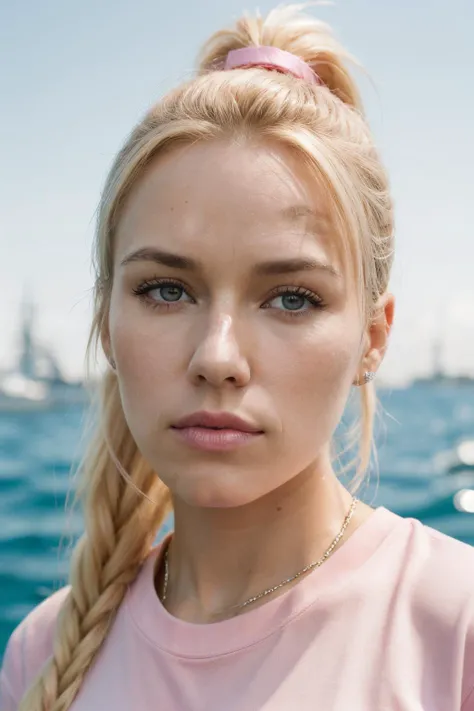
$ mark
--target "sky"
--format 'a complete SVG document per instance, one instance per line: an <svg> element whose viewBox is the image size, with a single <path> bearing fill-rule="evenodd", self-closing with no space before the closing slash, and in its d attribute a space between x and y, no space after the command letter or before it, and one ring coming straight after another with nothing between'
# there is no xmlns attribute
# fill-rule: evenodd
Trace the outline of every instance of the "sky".
<svg viewBox="0 0 474 711"><path fill-rule="evenodd" d="M51 346L68 379L83 375L85 349L91 318L92 267L90 259L96 209L104 179L116 152L145 111L175 84L192 76L198 49L212 32L233 22L245 10L267 12L276 3L243 4L243 0L182 0L178 3L155 0L22 0L0 3L0 285L0 369L12 366L17 355L19 312L24 292L31 295L37 308L36 335L40 342ZM314 8L313 13L332 25L337 36L362 63L369 75L358 74L369 122L390 176L396 211L396 256L390 287L396 298L395 323L380 377L394 383L431 371L434 338L443 339L442 359L447 372L474 373L474 236L472 224L474 145L472 130L474 125L473 42L474 4L468 0L341 0L336 4Z"/></svg>

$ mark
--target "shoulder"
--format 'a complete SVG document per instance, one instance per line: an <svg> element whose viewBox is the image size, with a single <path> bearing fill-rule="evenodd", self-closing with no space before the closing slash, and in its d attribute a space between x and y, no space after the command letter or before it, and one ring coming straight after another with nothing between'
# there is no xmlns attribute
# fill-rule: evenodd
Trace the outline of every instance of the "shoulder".
<svg viewBox="0 0 474 711"><path fill-rule="evenodd" d="M474 591L474 548L466 544L412 518L406 518L402 528L404 539L404 552L405 562L415 578L420 584L425 584L439 594L443 592L446 596L445 601L471 601Z"/></svg>
<svg viewBox="0 0 474 711"><path fill-rule="evenodd" d="M416 519L406 518L398 528L399 536L396 576L397 594L406 599L411 610L412 617L421 635L439 644L441 640L452 640L456 653L462 661L463 695L464 700L474 690L474 547L457 540L422 523ZM474 693L469 698L474 711ZM467 709L472 706L462 706Z"/></svg>
<svg viewBox="0 0 474 711"><path fill-rule="evenodd" d="M377 511L379 527L384 536L378 535L383 542L378 548L378 565L382 565L385 574L403 581L403 586L413 592L419 586L422 590L426 584L436 593L448 592L457 600L470 600L474 591L474 547L441 532L415 518L402 516L384 507L379 507ZM377 530L372 526L371 533L377 535Z"/></svg>
<svg viewBox="0 0 474 711"><path fill-rule="evenodd" d="M71 588L67 586L58 590L43 601L30 612L15 629L11 635L6 648L1 671L0 686L0 698L2 702L1 708L8 707L4 701L4 697L18 703L26 690L53 652L53 640L56 621L63 602Z"/></svg>
<svg viewBox="0 0 474 711"><path fill-rule="evenodd" d="M431 610L434 615L451 620L458 617L460 608L471 609L474 601L474 548L431 527L414 518L403 518L389 511L393 520L392 535L388 538L391 543L385 550L385 571L397 588L398 593L410 600L411 604L424 609L427 613Z"/></svg>

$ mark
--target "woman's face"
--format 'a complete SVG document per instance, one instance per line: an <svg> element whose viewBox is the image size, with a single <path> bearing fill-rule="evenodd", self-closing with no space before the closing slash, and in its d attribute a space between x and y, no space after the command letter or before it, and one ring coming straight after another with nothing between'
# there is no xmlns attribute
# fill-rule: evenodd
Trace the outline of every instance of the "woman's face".
<svg viewBox="0 0 474 711"><path fill-rule="evenodd" d="M116 234L114 272L107 341L115 361L125 416L140 450L175 497L196 506L227 507L249 503L280 487L327 456L329 441L340 419L354 378L358 375L365 334L353 287L342 275L335 248L336 239L325 213L324 196L299 160L286 149L275 145L245 145L218 141L177 148L155 160L127 199ZM243 445L224 451L200 450L191 445L171 426L184 416L202 410L230 412L252 422L261 432Z"/></svg>

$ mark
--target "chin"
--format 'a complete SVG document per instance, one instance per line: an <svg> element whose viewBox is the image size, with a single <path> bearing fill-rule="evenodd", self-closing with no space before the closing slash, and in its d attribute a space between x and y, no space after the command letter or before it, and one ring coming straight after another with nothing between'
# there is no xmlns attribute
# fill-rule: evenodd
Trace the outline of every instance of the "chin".
<svg viewBox="0 0 474 711"><path fill-rule="evenodd" d="M264 491L259 492L249 487L247 476L237 477L233 475L227 477L221 474L218 479L214 476L194 477L192 482L176 481L174 486L170 486L174 496L182 500L186 505L201 508L233 508L248 505L265 495Z"/></svg>

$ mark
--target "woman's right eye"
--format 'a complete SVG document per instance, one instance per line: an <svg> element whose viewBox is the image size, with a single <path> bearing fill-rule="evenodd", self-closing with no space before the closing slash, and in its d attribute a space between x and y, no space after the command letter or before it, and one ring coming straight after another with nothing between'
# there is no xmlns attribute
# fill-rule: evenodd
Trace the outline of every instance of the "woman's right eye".
<svg viewBox="0 0 474 711"><path fill-rule="evenodd" d="M169 308L175 304L182 304L181 296L187 293L184 287L180 284L169 280L157 281L145 281L132 291L147 304L155 308ZM150 294L156 292L158 298Z"/></svg>

